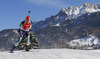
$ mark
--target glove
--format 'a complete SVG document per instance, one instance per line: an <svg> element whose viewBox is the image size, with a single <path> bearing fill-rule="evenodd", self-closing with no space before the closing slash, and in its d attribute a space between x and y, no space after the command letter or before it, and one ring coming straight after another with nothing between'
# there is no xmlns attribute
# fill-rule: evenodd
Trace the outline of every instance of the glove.
<svg viewBox="0 0 100 59"><path fill-rule="evenodd" d="M21 31L21 29L18 29L19 34Z"/></svg>
<svg viewBox="0 0 100 59"><path fill-rule="evenodd" d="M29 31L34 31L31 29L29 29Z"/></svg>

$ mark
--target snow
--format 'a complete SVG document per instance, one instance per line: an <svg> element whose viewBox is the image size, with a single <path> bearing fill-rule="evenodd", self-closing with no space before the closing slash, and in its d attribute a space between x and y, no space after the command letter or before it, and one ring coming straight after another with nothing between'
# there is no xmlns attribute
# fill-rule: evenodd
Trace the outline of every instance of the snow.
<svg viewBox="0 0 100 59"><path fill-rule="evenodd" d="M9 35L10 34L6 34L2 36L6 36L5 37Z"/></svg>
<svg viewBox="0 0 100 59"><path fill-rule="evenodd" d="M74 6L70 6L67 10L67 8L63 8L62 11L63 12L65 12L65 14L70 15L78 15L79 13L79 7Z"/></svg>
<svg viewBox="0 0 100 59"><path fill-rule="evenodd" d="M9 53L8 51L4 52L0 52L0 59L100 59L100 50L80 50L66 49L39 49L35 50L35 49L28 52L22 51L16 51L13 53Z"/></svg>
<svg viewBox="0 0 100 59"><path fill-rule="evenodd" d="M17 35L18 34L17 30L13 30L13 33L14 31Z"/></svg>
<svg viewBox="0 0 100 59"><path fill-rule="evenodd" d="M3 34L5 35L1 35L0 37L6 37L10 34Z"/></svg>
<svg viewBox="0 0 100 59"><path fill-rule="evenodd" d="M53 26L60 26L60 23L57 24Z"/></svg>
<svg viewBox="0 0 100 59"><path fill-rule="evenodd" d="M64 19L64 17L60 17L60 21L58 16L57 18L56 16L56 20L57 20L59 21L55 23L51 26L60 26L60 22Z"/></svg>
<svg viewBox="0 0 100 59"><path fill-rule="evenodd" d="M77 39L72 40L70 43L71 46L79 46L82 45L80 46L88 45L88 43L91 47L92 44L99 45L100 45L99 41L100 41L99 39L90 34L88 37L85 37Z"/></svg>
<svg viewBox="0 0 100 59"><path fill-rule="evenodd" d="M66 27L66 32L68 32L68 29Z"/></svg>
<svg viewBox="0 0 100 59"><path fill-rule="evenodd" d="M98 5L93 6L95 5L94 4L86 3L85 5L87 6L82 5L79 7L75 6L71 6L68 8L63 8L62 11L63 12L68 15L74 18L75 18L84 14L88 13L92 13L100 11L100 9Z"/></svg>

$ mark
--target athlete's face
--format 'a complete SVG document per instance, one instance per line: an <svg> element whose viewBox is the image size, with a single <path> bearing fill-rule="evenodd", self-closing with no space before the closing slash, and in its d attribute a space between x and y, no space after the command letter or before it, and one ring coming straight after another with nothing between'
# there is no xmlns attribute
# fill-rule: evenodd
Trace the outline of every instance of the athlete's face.
<svg viewBox="0 0 100 59"><path fill-rule="evenodd" d="M26 20L28 22L31 20Z"/></svg>

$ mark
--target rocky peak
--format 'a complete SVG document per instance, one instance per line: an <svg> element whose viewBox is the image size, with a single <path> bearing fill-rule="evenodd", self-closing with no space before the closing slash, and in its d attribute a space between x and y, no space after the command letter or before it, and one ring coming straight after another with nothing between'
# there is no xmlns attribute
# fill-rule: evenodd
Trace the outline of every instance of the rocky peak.
<svg viewBox="0 0 100 59"><path fill-rule="evenodd" d="M86 3L84 4L80 7L87 8L91 8L98 9L98 5L90 3Z"/></svg>

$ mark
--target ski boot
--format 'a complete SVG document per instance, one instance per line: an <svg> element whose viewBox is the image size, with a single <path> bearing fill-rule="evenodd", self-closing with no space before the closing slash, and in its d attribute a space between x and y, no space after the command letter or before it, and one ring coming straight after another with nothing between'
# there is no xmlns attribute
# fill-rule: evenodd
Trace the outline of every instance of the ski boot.
<svg viewBox="0 0 100 59"><path fill-rule="evenodd" d="M10 51L10 53L14 53L14 49L17 47L14 46Z"/></svg>
<svg viewBox="0 0 100 59"><path fill-rule="evenodd" d="M26 51L29 51L29 47L30 46L26 45Z"/></svg>

